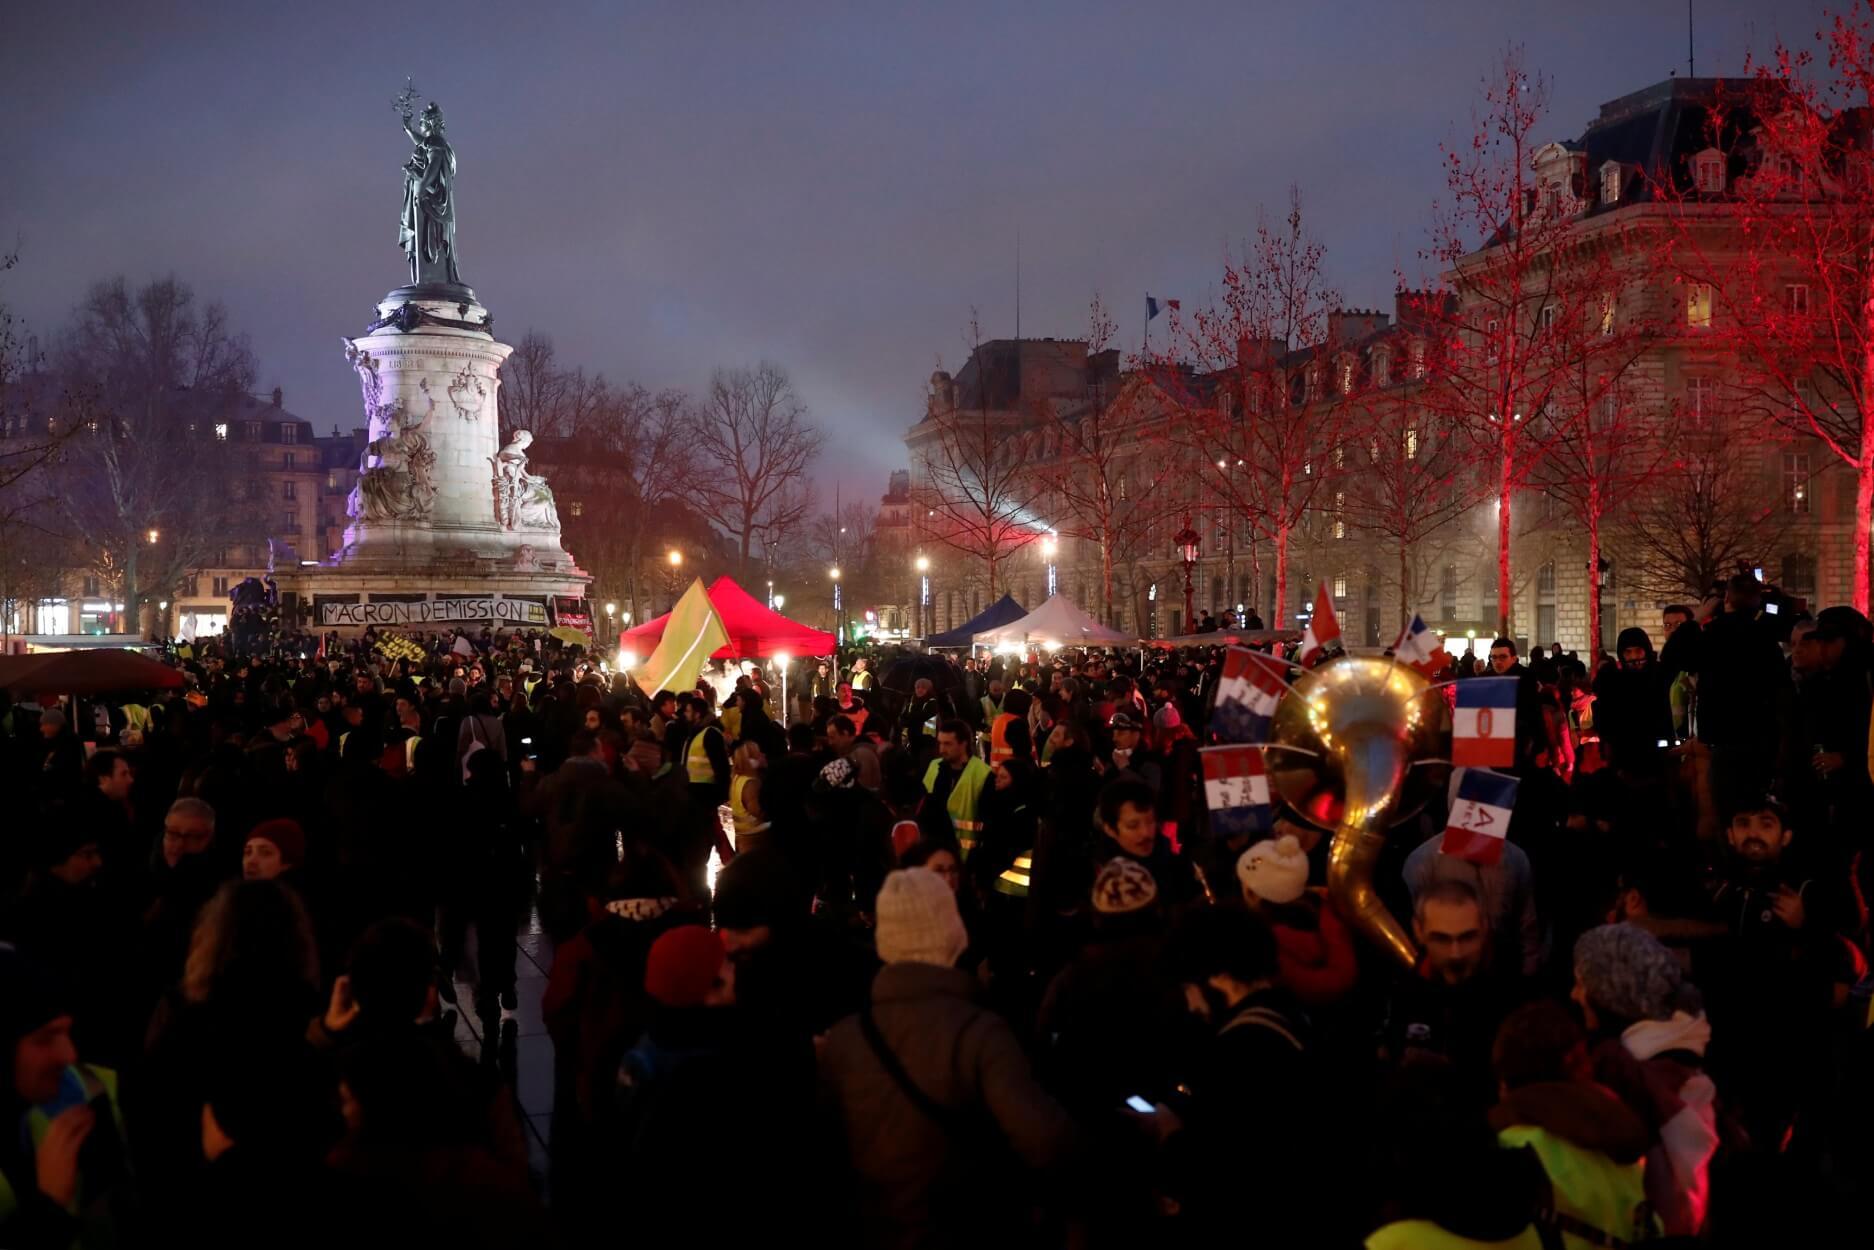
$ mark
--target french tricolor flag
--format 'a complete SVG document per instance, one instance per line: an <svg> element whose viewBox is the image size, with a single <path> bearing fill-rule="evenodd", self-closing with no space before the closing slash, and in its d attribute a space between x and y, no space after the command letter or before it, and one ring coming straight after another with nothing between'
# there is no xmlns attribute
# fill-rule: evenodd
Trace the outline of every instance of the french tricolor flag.
<svg viewBox="0 0 1874 1250"><path fill-rule="evenodd" d="M1394 646L1394 655L1399 661L1422 671L1431 668L1442 648L1438 636L1428 628L1418 614L1414 614L1413 618Z"/></svg>
<svg viewBox="0 0 1874 1250"><path fill-rule="evenodd" d="M1319 583L1313 610L1301 642L1299 662L1303 667L1310 667L1342 650L1340 629L1326 583Z"/></svg>
<svg viewBox="0 0 1874 1250"><path fill-rule="evenodd" d="M1235 744L1203 748L1200 752L1211 831L1218 836L1225 837L1266 832L1271 828L1272 816L1269 787L1261 748L1253 745Z"/></svg>
<svg viewBox="0 0 1874 1250"><path fill-rule="evenodd" d="M1485 769L1465 768L1458 771L1456 792L1439 852L1482 865L1494 865L1500 860L1516 798L1519 781L1514 777Z"/></svg>
<svg viewBox="0 0 1874 1250"><path fill-rule="evenodd" d="M1230 647L1225 654L1222 675L1217 687L1210 724L1213 733L1221 742L1264 743L1268 741L1272 717L1287 684L1284 678L1285 663L1269 655L1243 647Z"/></svg>
<svg viewBox="0 0 1874 1250"><path fill-rule="evenodd" d="M1512 676L1468 679L1457 683L1453 725L1452 763L1459 766L1508 767L1515 763L1516 705L1519 678Z"/></svg>

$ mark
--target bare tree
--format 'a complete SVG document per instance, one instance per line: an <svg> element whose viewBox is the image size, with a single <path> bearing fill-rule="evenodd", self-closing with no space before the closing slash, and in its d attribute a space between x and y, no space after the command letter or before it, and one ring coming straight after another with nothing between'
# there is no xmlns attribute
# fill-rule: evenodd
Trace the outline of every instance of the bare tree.
<svg viewBox="0 0 1874 1250"><path fill-rule="evenodd" d="M211 563L212 554L235 542L256 542L264 537L254 495L226 437L227 427L253 383L254 363L246 338L232 330L220 305L197 305L191 289L171 277L132 290L120 278L95 285L81 304L59 355L63 388L58 423L73 432L59 462L60 501L74 536L81 539L92 567L120 590L129 627L139 629L144 600L180 585L185 573Z"/></svg>
<svg viewBox="0 0 1874 1250"><path fill-rule="evenodd" d="M1038 405L1037 422L1024 441L1022 460L1030 466L1043 504L1044 518L1061 537L1093 545L1100 558L1100 617L1110 625L1115 614L1115 569L1138 558L1167 512L1165 492L1160 489L1176 473L1177 457L1168 436L1168 411L1177 405L1158 388L1149 372L1123 376L1090 370L1085 402L1070 408L1048 402ZM1095 358L1105 351L1117 327L1096 293L1089 309L1088 354Z"/></svg>
<svg viewBox="0 0 1874 1250"><path fill-rule="evenodd" d="M1352 389L1330 334L1331 316L1341 301L1325 280L1325 248L1304 228L1299 188L1290 187L1288 214L1278 223L1261 214L1254 239L1240 262L1225 260L1219 301L1186 321L1173 314L1171 352L1154 363L1168 392L1186 391L1189 414L1179 426L1206 493L1221 498L1273 544L1275 560L1276 619L1281 620L1288 597L1291 544L1322 497L1342 475ZM1195 496L1200 479L1185 479L1187 500ZM1191 368L1212 384L1192 385Z"/></svg>
<svg viewBox="0 0 1874 1250"><path fill-rule="evenodd" d="M1600 411L1603 393L1617 385L1647 328L1618 307L1617 292L1652 265L1643 259L1647 236L1615 221L1585 217L1587 183L1568 150L1538 141L1548 108L1548 82L1525 68L1521 48L1510 48L1486 84L1472 134L1445 151L1447 193L1435 216L1427 258L1440 266L1445 287L1422 298L1421 316L1438 327L1438 353L1429 400L1474 446L1491 468L1498 534L1497 575L1498 629L1510 632L1512 600L1513 503L1543 477L1545 464L1573 417Z"/></svg>
<svg viewBox="0 0 1874 1250"><path fill-rule="evenodd" d="M698 493L738 544L740 570L746 575L752 549L761 531L773 532L799 524L811 509L811 496L797 489L822 446L822 434L812 425L783 368L765 361L753 368L717 369L698 414L697 445L702 463L694 481Z"/></svg>
<svg viewBox="0 0 1874 1250"><path fill-rule="evenodd" d="M1033 507L1046 489L1022 460L1017 437L1024 423L1021 411L990 407L991 384L986 372L978 374L974 402L944 402L936 396L924 421L914 431L914 511L922 509L923 532L932 540L973 562L980 561L986 577L986 596L993 601L999 587L998 570L1002 562L1046 533ZM980 328L973 309L967 335L973 358L982 363Z"/></svg>
<svg viewBox="0 0 1874 1250"><path fill-rule="evenodd" d="M1673 463L1658 472L1635 506L1631 525L1625 528L1625 545L1637 565L1639 585L1647 592L1668 600L1705 598L1715 584L1744 568L1764 567L1788 528L1788 518L1779 498L1767 498L1752 464L1753 448L1730 438L1708 433L1682 441L1682 450Z"/></svg>

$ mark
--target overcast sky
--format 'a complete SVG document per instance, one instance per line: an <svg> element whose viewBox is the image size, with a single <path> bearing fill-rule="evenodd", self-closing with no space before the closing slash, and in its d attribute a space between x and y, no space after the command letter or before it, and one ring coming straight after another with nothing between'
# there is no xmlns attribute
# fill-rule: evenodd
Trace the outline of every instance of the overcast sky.
<svg viewBox="0 0 1874 1250"><path fill-rule="evenodd" d="M1120 321L1122 348L1137 350L1145 293L1200 302L1212 288L1222 254L1296 181L1349 306L1389 304L1395 270L1416 271L1429 207L1439 191L1438 143L1465 130L1479 80L1512 39L1553 79L1553 137L1575 136L1605 101L1686 69L1684 0L1349 0L1037 4L605 3L175 3L12 0L0 21L0 242L18 238L24 257L0 293L49 342L90 281L173 273L228 307L257 350L260 390L284 386L287 405L324 430L359 423L359 396L338 339L362 332L375 301L404 278L395 234L406 145L390 103L407 76L442 105L458 159L459 266L511 343L531 327L553 336L563 360L653 387L700 387L714 366L776 360L833 438L820 477L851 492L882 490L936 361L957 368L972 305L988 338L1014 332L1016 232L1021 231L1022 330L1029 335L1077 336L1096 289ZM1697 0L1700 75L1736 72L1746 50L1813 35L1823 6L1810 0Z"/></svg>

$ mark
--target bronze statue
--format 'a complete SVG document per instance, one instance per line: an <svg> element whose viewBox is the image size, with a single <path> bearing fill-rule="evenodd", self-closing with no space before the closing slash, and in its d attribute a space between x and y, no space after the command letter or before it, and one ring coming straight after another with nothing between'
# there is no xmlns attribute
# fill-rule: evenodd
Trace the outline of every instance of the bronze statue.
<svg viewBox="0 0 1874 1250"><path fill-rule="evenodd" d="M397 98L404 127L415 149L403 165L405 180L400 242L409 262L412 284L461 284L455 253L455 220L453 186L456 169L455 154L445 138L443 118L439 106L432 100L414 122L411 107L414 90L409 87Z"/></svg>

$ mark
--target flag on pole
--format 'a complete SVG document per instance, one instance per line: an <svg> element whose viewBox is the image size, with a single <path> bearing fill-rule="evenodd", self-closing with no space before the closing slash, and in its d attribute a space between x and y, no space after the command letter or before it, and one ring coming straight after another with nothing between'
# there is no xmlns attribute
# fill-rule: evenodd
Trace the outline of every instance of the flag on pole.
<svg viewBox="0 0 1874 1250"><path fill-rule="evenodd" d="M1492 865L1500 860L1518 789L1518 778L1485 769L1463 768L1458 771L1455 797L1440 847L1440 852L1483 865Z"/></svg>
<svg viewBox="0 0 1874 1250"><path fill-rule="evenodd" d="M1147 308L1147 321L1155 319L1164 307L1177 312L1181 308L1181 301L1173 299L1168 299L1161 301L1148 294L1146 298Z"/></svg>
<svg viewBox="0 0 1874 1250"><path fill-rule="evenodd" d="M1456 705L1454 710L1452 762L1459 766L1508 767L1515 763L1516 705L1519 678L1513 676L1467 679L1456 685Z"/></svg>
<svg viewBox="0 0 1874 1250"><path fill-rule="evenodd" d="M1325 582L1319 584L1313 610L1301 643L1299 663L1304 667L1311 667L1323 660L1342 651L1340 628Z"/></svg>
<svg viewBox="0 0 1874 1250"><path fill-rule="evenodd" d="M1272 656L1246 648L1232 647L1226 651L1221 679L1218 683L1211 720L1211 729L1221 741L1239 743L1266 743L1276 707L1287 686L1284 676L1285 663Z"/></svg>
<svg viewBox="0 0 1874 1250"><path fill-rule="evenodd" d="M705 663L714 652L728 644L728 634L699 577L680 599L668 618L660 641L648 659L634 673L638 685L648 695L663 689L682 691L695 689Z"/></svg>
<svg viewBox="0 0 1874 1250"><path fill-rule="evenodd" d="M1420 615L1415 613L1411 621L1393 647L1397 659L1416 669L1424 671L1432 667L1442 649L1438 636L1427 628Z"/></svg>
<svg viewBox="0 0 1874 1250"><path fill-rule="evenodd" d="M1255 745L1235 744L1204 748L1200 750L1211 831L1221 837L1267 832L1272 825L1272 808L1262 749Z"/></svg>

